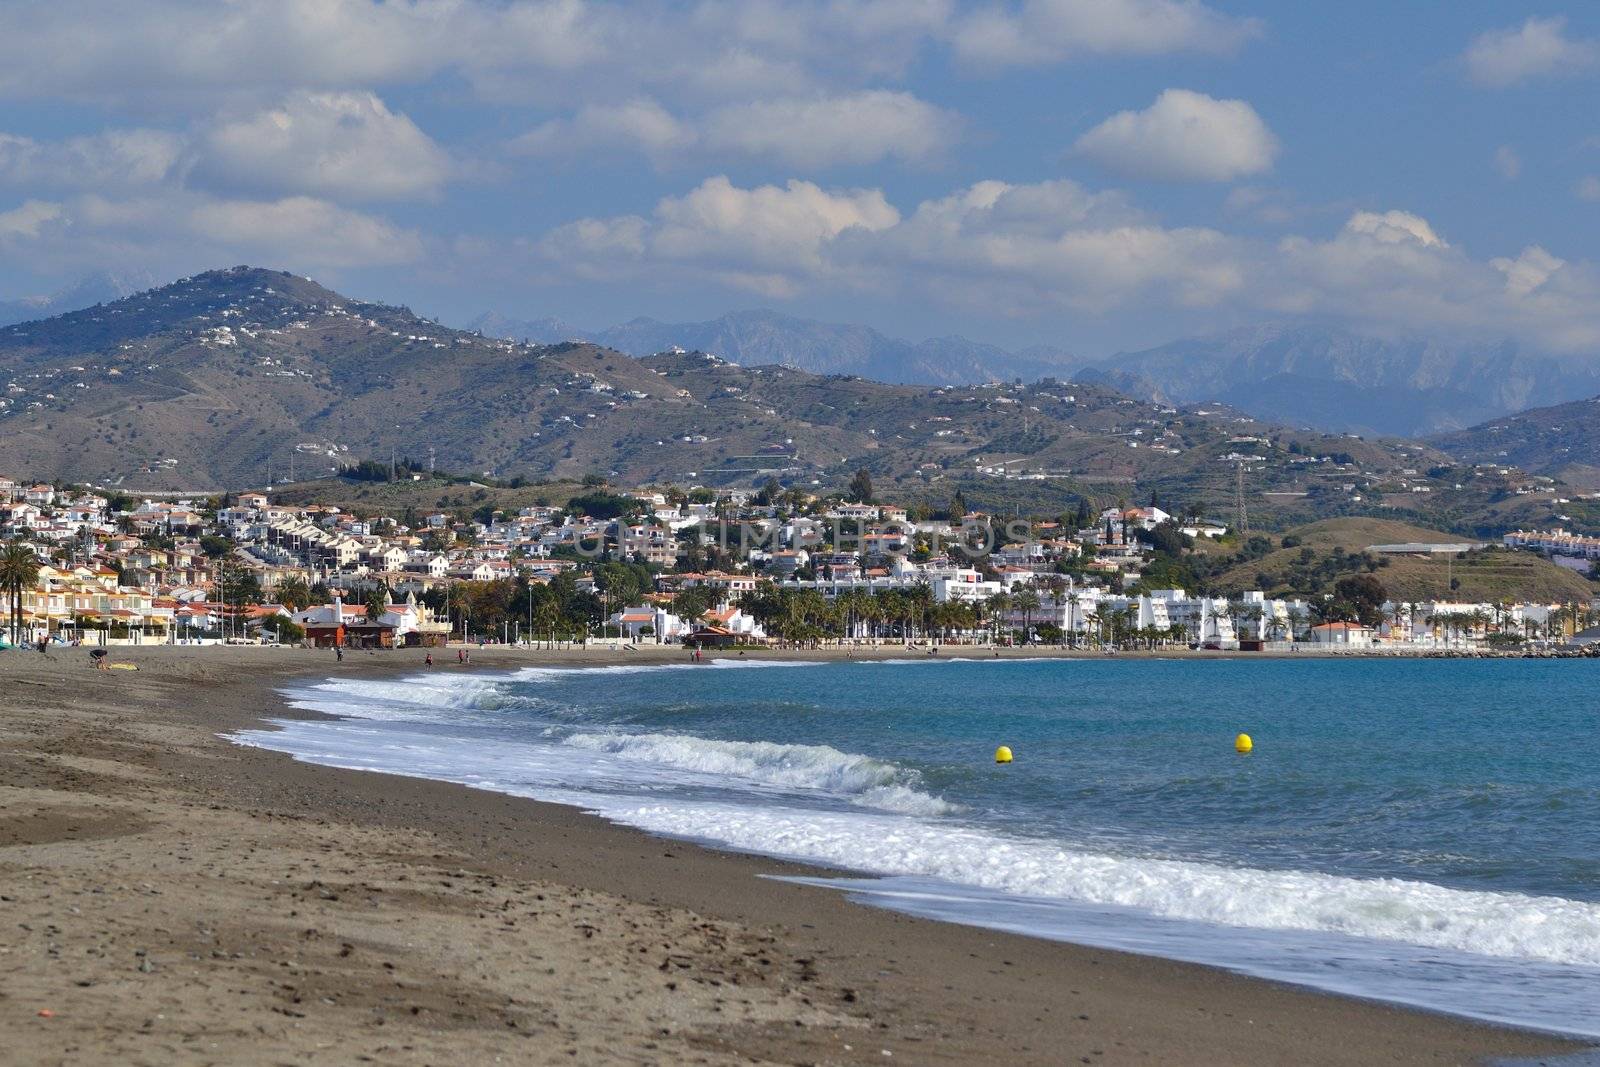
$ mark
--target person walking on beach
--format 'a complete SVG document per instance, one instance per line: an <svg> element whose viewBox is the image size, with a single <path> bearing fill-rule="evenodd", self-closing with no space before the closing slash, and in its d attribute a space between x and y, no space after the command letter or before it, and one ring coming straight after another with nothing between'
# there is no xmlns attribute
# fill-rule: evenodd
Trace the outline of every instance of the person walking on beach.
<svg viewBox="0 0 1600 1067"><path fill-rule="evenodd" d="M335 645L336 661L342 663L343 655L342 645Z"/></svg>
<svg viewBox="0 0 1600 1067"><path fill-rule="evenodd" d="M425 666L429 667L433 667L433 662L431 652L427 652L429 653L425 653Z"/></svg>
<svg viewBox="0 0 1600 1067"><path fill-rule="evenodd" d="M458 649L458 665L465 665L465 649Z"/></svg>

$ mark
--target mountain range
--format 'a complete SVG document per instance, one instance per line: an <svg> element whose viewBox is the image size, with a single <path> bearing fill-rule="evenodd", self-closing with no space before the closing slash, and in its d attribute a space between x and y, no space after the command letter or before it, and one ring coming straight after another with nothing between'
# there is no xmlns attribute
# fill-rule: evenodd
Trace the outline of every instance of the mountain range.
<svg viewBox="0 0 1600 1067"><path fill-rule="evenodd" d="M85 277L75 284L48 296L36 296L0 300L0 326L44 318L116 300L155 285L154 276L144 272L117 274L98 272Z"/></svg>
<svg viewBox="0 0 1600 1067"><path fill-rule="evenodd" d="M1146 400L1172 403L1223 402L1276 421L1342 431L1419 437L1461 429L1492 418L1531 407L1567 401L1600 392L1600 360L1578 357L1559 359L1523 353L1510 343L1448 345L1428 338L1379 338L1328 325L1268 324L1119 355L1079 372L1080 379L1097 381Z"/></svg>
<svg viewBox="0 0 1600 1067"><path fill-rule="evenodd" d="M755 484L774 474L789 484L841 486L863 466L899 497L946 496L960 483L1035 508L1041 499L1072 501L1089 486L1114 500L1144 488L1221 507L1233 496L1237 456L1252 456L1252 489L1282 488L1285 500L1343 508L1351 469L1375 472L1427 467L1446 458L1426 445L1274 429L1226 407L1187 409L1139 401L1099 385L1059 381L960 386L894 384L775 365L741 366L702 352L670 351L637 358L589 341L526 345L439 326L404 308L356 301L286 272L241 267L204 273L106 304L0 329L0 471L145 489L212 490L300 477L315 477L364 459L407 457L465 474L542 479L604 474L624 484Z"/></svg>
<svg viewBox="0 0 1600 1067"><path fill-rule="evenodd" d="M744 366L701 351L669 350L636 358L589 340L529 345L443 327L402 307L356 301L289 272L239 267L212 271L110 302L0 329L0 472L156 490L209 490L324 475L361 459L408 457L467 475L539 480L601 473L623 483L752 485L775 475L787 484L841 486L863 466L896 497L946 499L956 487L991 506L1033 510L1071 505L1082 495L1126 500L1149 493L1229 512L1243 468L1254 513L1286 522L1380 508L1439 513L1453 527L1540 520L1538 508L1481 519L1497 502L1559 505L1562 491L1514 496L1521 475L1494 472L1512 466L1584 484L1595 473L1600 403L1574 403L1503 417L1422 441L1297 429L1259 420L1225 403L1186 404L1128 396L1106 384L1057 378L967 385L884 383L851 374L823 374L778 364ZM1489 465L1474 473L1462 460Z"/></svg>
<svg viewBox="0 0 1600 1067"><path fill-rule="evenodd" d="M814 321L769 310L747 310L704 321L672 323L642 317L600 330L583 330L557 318L519 319L484 312L465 327L489 337L544 345L580 340L637 357L678 349L710 353L742 366L781 365L814 373L852 375L892 384L961 385L1051 377L1101 385L1153 404L1224 404L1270 422L1348 433L1426 437L1458 431L1527 409L1560 404L1600 393L1600 359L1581 356L1559 359L1522 351L1509 342L1450 344L1424 337L1377 337L1324 323L1267 323L1092 360L1047 345L1014 350L953 335L914 342L893 337L867 326ZM112 301L146 286L149 279L101 273L53 296L0 301L0 325L41 318Z"/></svg>
<svg viewBox="0 0 1600 1067"><path fill-rule="evenodd" d="M1532 472L1559 478L1576 486L1600 490L1600 395L1578 401L1543 407L1492 420L1467 429L1434 437L1431 442L1459 459L1475 463L1513 465Z"/></svg>
<svg viewBox="0 0 1600 1067"><path fill-rule="evenodd" d="M779 364L813 372L853 374L890 383L963 384L1054 376L1109 386L1127 395L1158 404L1224 403L1266 420L1339 432L1417 437L1461 429L1517 410L1575 399L1600 391L1600 359L1578 357L1561 360L1522 352L1509 342L1462 345L1418 337L1382 338L1328 324L1269 323L1089 361L1047 346L1013 351L955 336L912 342L890 337L868 327L818 322L764 310L736 312L708 321L673 324L645 318L589 333L554 319L518 320L485 313L468 326L489 336L544 341L583 339L638 356L676 347L711 352L742 365Z"/></svg>
<svg viewBox="0 0 1600 1067"><path fill-rule="evenodd" d="M1069 376L1083 362L1060 350L1038 347L1014 351L952 335L913 343L892 337L867 326L819 322L761 309L735 312L703 322L669 323L642 317L598 331L584 331L556 319L517 320L491 313L481 314L466 327L494 337L550 343L566 340L585 340L637 357L677 348L706 352L743 365L782 365L822 374L848 374L894 384L977 384L989 381Z"/></svg>

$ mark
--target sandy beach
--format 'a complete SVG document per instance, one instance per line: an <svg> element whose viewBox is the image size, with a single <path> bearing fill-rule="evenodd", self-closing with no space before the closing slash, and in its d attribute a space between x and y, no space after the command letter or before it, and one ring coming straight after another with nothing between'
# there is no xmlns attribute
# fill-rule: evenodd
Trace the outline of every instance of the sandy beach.
<svg viewBox="0 0 1600 1067"><path fill-rule="evenodd" d="M139 671L92 671L86 653L0 653L0 924L0 1018L8 1035L0 1063L567 1063L1466 1064L1576 1052L1573 1042L1246 979L1207 968L931 922L856 905L834 892L760 877L809 872L795 865L650 837L565 808L439 783L318 767L226 742L218 734L288 715L274 687L295 676L419 670L421 652L332 655L288 649L148 647L112 653ZM554 660L571 666L680 653L475 651L473 668L457 668L453 649L438 670L485 670Z"/></svg>

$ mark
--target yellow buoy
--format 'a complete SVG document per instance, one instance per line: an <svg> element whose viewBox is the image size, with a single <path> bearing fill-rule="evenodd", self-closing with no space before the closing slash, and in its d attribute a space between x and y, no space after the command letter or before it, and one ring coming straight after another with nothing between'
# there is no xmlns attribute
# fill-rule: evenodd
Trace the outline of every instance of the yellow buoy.
<svg viewBox="0 0 1600 1067"><path fill-rule="evenodd" d="M1240 754L1247 754L1251 752L1253 748L1253 742L1250 736L1244 733L1241 733L1236 736L1235 743L1236 752Z"/></svg>
<svg viewBox="0 0 1600 1067"><path fill-rule="evenodd" d="M1007 746L1002 745L996 749L994 759L997 764L1010 764L1013 760L1013 755L1011 749Z"/></svg>

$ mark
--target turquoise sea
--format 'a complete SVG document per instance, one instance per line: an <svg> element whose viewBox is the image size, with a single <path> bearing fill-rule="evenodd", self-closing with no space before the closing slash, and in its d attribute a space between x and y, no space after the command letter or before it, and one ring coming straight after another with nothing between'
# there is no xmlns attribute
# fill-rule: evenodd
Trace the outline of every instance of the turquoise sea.
<svg viewBox="0 0 1600 1067"><path fill-rule="evenodd" d="M956 921L1207 963L1292 982L1538 1028L1600 1036L1600 662L1526 660L924 660L799 664L736 660L583 670L538 668L497 675L440 670L392 680L334 679L293 689L290 701L340 718L288 721L235 739L322 763L432 777L579 806L630 825L727 847L812 861L841 872L823 881L870 903ZM1254 736L1252 755L1232 751L1238 731ZM991 758L1000 743L1017 754L1007 767Z"/></svg>

